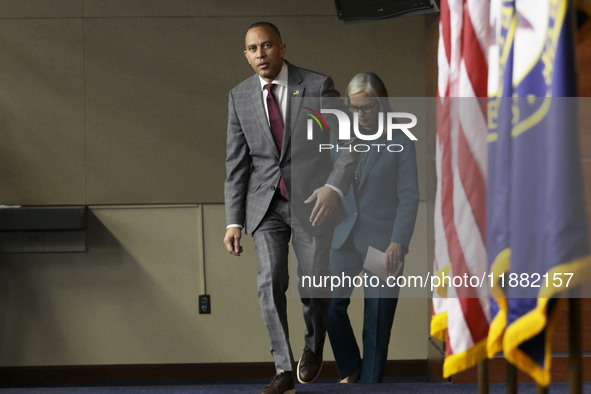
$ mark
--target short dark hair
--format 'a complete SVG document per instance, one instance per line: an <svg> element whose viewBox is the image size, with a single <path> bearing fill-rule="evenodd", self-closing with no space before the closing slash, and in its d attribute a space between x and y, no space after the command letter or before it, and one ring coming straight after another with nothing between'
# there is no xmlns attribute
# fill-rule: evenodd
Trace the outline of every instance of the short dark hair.
<svg viewBox="0 0 591 394"><path fill-rule="evenodd" d="M269 22L263 21L258 21L260 22L253 23L247 30L247 32L252 29L258 27L267 27L274 31L277 35L281 42L282 40L281 35L279 29L273 24Z"/></svg>

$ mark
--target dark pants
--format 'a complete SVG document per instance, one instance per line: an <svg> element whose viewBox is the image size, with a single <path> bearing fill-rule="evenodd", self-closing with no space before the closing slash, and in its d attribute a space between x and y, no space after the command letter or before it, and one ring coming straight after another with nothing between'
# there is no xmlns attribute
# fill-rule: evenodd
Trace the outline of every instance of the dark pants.
<svg viewBox="0 0 591 394"><path fill-rule="evenodd" d="M381 281L378 287L364 287L364 316L362 340L363 346L363 358L360 352L347 311L350 302L350 298L353 288L339 289L335 292L329 308L329 314L328 333L340 377L344 378L350 375L357 369L361 369L360 382L367 383L381 382L383 378L392 326L398 299L398 288L389 288ZM345 248L331 251L331 260L330 267L331 275L346 275L352 278L361 272L365 256L354 250L353 246L349 244Z"/></svg>

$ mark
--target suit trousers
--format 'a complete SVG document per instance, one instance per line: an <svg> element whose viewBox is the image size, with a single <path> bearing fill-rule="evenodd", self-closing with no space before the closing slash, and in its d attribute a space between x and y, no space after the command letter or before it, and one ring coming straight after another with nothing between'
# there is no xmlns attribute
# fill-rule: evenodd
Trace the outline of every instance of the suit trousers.
<svg viewBox="0 0 591 394"><path fill-rule="evenodd" d="M265 327L270 341L271 351L277 370L294 371L294 360L290 344L287 317L287 299L286 294L289 284L289 275L288 260L290 239L297 260L298 286L306 329L305 336L305 345L314 352L322 352L328 321L328 308L330 304L330 289L316 289L313 293L301 286L302 275L323 276L329 275L329 259L332 231L320 236L312 236L304 231L296 218L291 215L290 202L276 195L261 223L253 233L254 240L260 266L257 281L259 302Z"/></svg>
<svg viewBox="0 0 591 394"><path fill-rule="evenodd" d="M392 326L398 299L398 288L389 288L381 281L379 286L374 288L370 286L364 288L364 316L362 337L363 347L363 358L360 352L347 311L350 301L350 297L354 289L353 287L335 289L329 312L328 334L340 377L345 378L360 368L360 376L359 381L363 383L374 383L382 381L387 360L388 350ZM330 267L331 275L355 277L362 271L365 255L356 251L350 239L342 249L331 251L331 260ZM370 272L366 271L368 277L373 276Z"/></svg>

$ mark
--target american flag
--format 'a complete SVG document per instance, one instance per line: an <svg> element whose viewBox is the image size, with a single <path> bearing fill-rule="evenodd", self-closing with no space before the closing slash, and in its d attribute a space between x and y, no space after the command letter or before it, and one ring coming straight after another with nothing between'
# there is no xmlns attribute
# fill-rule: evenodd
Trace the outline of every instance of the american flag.
<svg viewBox="0 0 591 394"><path fill-rule="evenodd" d="M438 115L436 150L437 189L435 203L434 229L435 235L434 275L483 277L487 268L486 233L487 118L486 113L487 79L487 57L489 34L489 2L476 0L441 0L438 58ZM434 291L431 335L446 341L446 354L443 370L444 378L472 367L487 357L486 344L489 325L489 311L486 285L480 288L448 286Z"/></svg>

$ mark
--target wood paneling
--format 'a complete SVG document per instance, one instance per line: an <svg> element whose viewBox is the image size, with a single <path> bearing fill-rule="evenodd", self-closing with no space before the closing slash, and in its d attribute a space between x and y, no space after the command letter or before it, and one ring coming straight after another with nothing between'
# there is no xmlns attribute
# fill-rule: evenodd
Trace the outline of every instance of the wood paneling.
<svg viewBox="0 0 591 394"><path fill-rule="evenodd" d="M568 361L568 357L553 357L551 371L551 380L554 382L565 382L569 381ZM489 383L496 383L505 382L507 379L506 362L504 358L494 358L489 361ZM452 377L452 383L473 383L477 382L477 367L472 368L457 374ZM585 357L583 360L583 381L591 381L591 358ZM533 378L518 370L517 377L518 382L533 382Z"/></svg>
<svg viewBox="0 0 591 394"><path fill-rule="evenodd" d="M568 325L569 317L569 310L568 303L564 302L556 313L558 313L553 340L552 345L552 350L554 353L559 352L568 352L569 348L569 329ZM583 333L588 332L591 327L591 299L586 298L581 300L582 328ZM582 335L582 352L591 352L591 336L587 335Z"/></svg>
<svg viewBox="0 0 591 394"><path fill-rule="evenodd" d="M591 22L587 22L587 26L583 28L577 38L578 38L576 48L578 83L578 95L581 97L591 97L591 25L590 27Z"/></svg>
<svg viewBox="0 0 591 394"><path fill-rule="evenodd" d="M584 195L586 210L588 227L589 235L589 243L591 246L591 161L586 161L582 163L582 172L584 188L585 196Z"/></svg>

